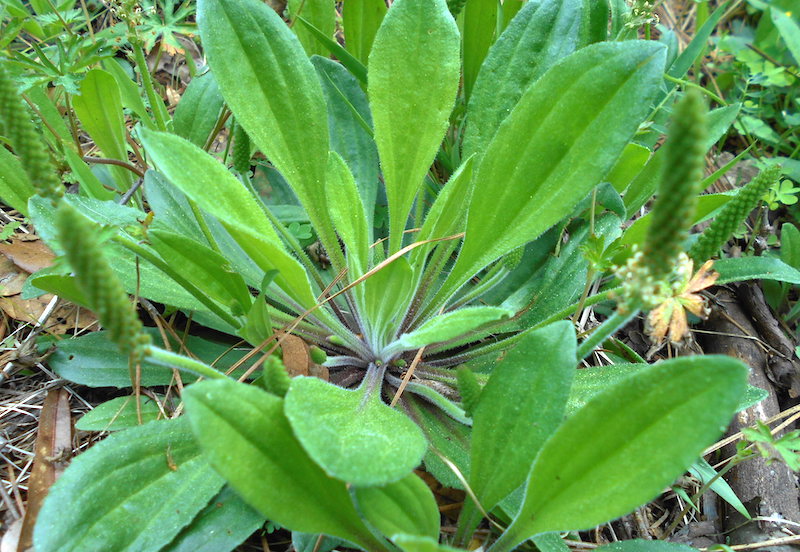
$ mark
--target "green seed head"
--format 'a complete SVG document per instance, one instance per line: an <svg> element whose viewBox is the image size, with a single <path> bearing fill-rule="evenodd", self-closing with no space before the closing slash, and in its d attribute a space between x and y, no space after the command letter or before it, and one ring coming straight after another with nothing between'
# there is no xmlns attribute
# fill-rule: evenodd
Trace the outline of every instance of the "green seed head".
<svg viewBox="0 0 800 552"><path fill-rule="evenodd" d="M701 263L717 254L721 248L758 204L763 196L779 178L781 174L781 168L774 165L762 171L752 180L748 184L741 188L735 197L726 203L722 210L709 227L704 231L693 245L689 252L690 257L697 263Z"/></svg>
<svg viewBox="0 0 800 552"><path fill-rule="evenodd" d="M472 417L479 400L482 390L477 378L472 370L463 366L458 368L457 373L457 384L460 395L461 395L462 405L467 416Z"/></svg>
<svg viewBox="0 0 800 552"><path fill-rule="evenodd" d="M691 88L676 105L674 109L667 140L664 146L665 167L657 197L653 206L650 226L643 250L644 261L654 281L669 279L693 221L699 186L703 176L706 130L705 116L706 108L702 97L698 91Z"/></svg>
<svg viewBox="0 0 800 552"><path fill-rule="evenodd" d="M280 397L284 397L289 389L291 379L281 359L271 354L264 362L263 367L263 374L261 381L264 389L271 393Z"/></svg>
<svg viewBox="0 0 800 552"><path fill-rule="evenodd" d="M246 174L250 168L250 142L249 137L240 124L237 122L234 127L233 138L233 165L237 172L241 174Z"/></svg>
<svg viewBox="0 0 800 552"><path fill-rule="evenodd" d="M7 70L0 63L0 119L3 131L8 138L38 195L51 199L54 205L63 195L64 191L63 187L56 175L53 164L43 140L33 122L28 107L20 98L17 87Z"/></svg>
<svg viewBox="0 0 800 552"><path fill-rule="evenodd" d="M327 359L327 355L325 351L320 348L316 346L309 346L309 354L313 363L321 365L325 363Z"/></svg>
<svg viewBox="0 0 800 552"><path fill-rule="evenodd" d="M80 289L86 297L90 307L97 315L101 323L111 334L111 338L119 347L123 353L133 355L140 361L145 347L150 343L150 337L143 333L143 327L121 283L111 268L103 253L96 226L81 215L73 207L66 203L61 203L56 214L56 224L61 242Z"/></svg>

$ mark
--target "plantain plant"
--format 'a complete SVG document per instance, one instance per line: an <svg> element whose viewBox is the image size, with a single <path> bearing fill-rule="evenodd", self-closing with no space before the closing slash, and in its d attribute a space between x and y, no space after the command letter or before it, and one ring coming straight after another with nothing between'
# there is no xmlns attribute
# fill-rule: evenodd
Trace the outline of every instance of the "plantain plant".
<svg viewBox="0 0 800 552"><path fill-rule="evenodd" d="M63 377L94 386L165 385L179 372L206 379L184 387L180 417L136 425L156 415L151 403L137 401L128 425L75 459L49 494L34 532L36 550L231 550L267 519L293 531L298 544L327 534L362 550L427 551L465 545L486 515L500 528L487 546L493 552L511 550L530 538L543 550L558 547L554 532L586 529L628 513L672 483L722 431L737 407L748 404L747 368L737 360L714 356L576 370L582 361L675 280L672 270L691 222L707 126L720 126L728 112L706 115L702 100L690 94L675 108L667 164L686 178L664 177L659 218L617 291L618 310L581 343L566 316L614 296L607 290L587 295L602 272L585 257L591 246L601 262L614 254L625 221L653 191L665 162L644 147L655 131L647 124L675 90L665 84L664 71L676 68L665 47L653 41L606 39L609 10L603 3L575 0L528 1L511 20L495 10L490 34L474 21L483 12L467 3L464 40L445 0L396 0L388 10L348 1L343 8L348 51L326 37L334 2L309 2L318 9L292 14L291 29L274 10L256 0L198 0L198 26L210 71L195 78L172 118L154 105L132 132L148 165L142 191L122 189L133 208L83 191L55 199L33 196L26 207L41 234L63 256L59 265L33 276L31 285L93 308L108 331L60 344L52 364ZM123 290L184 312L193 322L243 340L228 371L220 367L232 353L201 339L177 345L194 354L178 355L135 320ZM453 542L439 544L440 518L433 494L414 470L422 465L443 483L469 491ZM232 115L234 171L206 151L228 115ZM270 186L290 199L263 201L254 175L268 173ZM299 225L310 225L318 242L315 261L297 236ZM291 343L304 351L304 375L289 374ZM462 52L470 67L468 99L459 94ZM99 68L86 81L112 91L115 81ZM39 175L25 164L16 176L36 182ZM306 52L328 47L340 62Z"/></svg>

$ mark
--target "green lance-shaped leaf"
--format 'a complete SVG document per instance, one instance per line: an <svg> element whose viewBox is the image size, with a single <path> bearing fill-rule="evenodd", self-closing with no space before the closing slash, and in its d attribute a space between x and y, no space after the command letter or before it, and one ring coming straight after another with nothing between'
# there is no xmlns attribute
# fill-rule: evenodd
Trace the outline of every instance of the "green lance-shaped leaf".
<svg viewBox="0 0 800 552"><path fill-rule="evenodd" d="M334 255L339 251L324 199L324 185L329 143L325 101L317 74L297 38L273 9L258 0L199 0L198 5L198 24L209 63L223 96L239 124L243 126L252 141L275 165L290 185L307 212L329 254Z"/></svg>
<svg viewBox="0 0 800 552"><path fill-rule="evenodd" d="M444 342L464 335L481 327L488 323L508 318L513 315L514 311L498 307L480 306L478 307L466 307L432 318L413 331L404 334L387 348L387 353L394 354L403 350L416 349L434 343Z"/></svg>
<svg viewBox="0 0 800 552"><path fill-rule="evenodd" d="M299 262L286 251L276 232L252 195L225 167L210 155L186 140L174 135L142 129L142 141L152 160L169 180L208 213L216 217L226 228L242 249L265 271L279 270L274 282L303 306L308 307L316 304L306 274Z"/></svg>
<svg viewBox="0 0 800 552"><path fill-rule="evenodd" d="M538 2L528 2L524 6L492 47L478 75L473 94L467 107L467 123L462 152L465 157L472 154L482 155L501 123L511 112L527 89L550 67L559 60L585 45L581 39L581 0L543 0Z"/></svg>
<svg viewBox="0 0 800 552"><path fill-rule="evenodd" d="M699 192L699 185L703 177L706 128L705 117L706 109L703 98L697 90L691 89L676 105L673 113L667 141L665 145L665 162L657 198L652 209L652 220L643 250L646 264L653 279L658 282L669 276L682 249L692 222Z"/></svg>
<svg viewBox="0 0 800 552"><path fill-rule="evenodd" d="M228 486L225 486L193 520L190 525L184 528L167 547L163 548L160 552L225 552L233 550L263 525L265 520L263 516L242 500L240 496Z"/></svg>
<svg viewBox="0 0 800 552"><path fill-rule="evenodd" d="M123 109L119 86L112 74L100 69L93 69L88 72L81 84L81 95L73 97L73 107L84 128L95 142L98 147L106 157L124 161L128 159L125 137L125 124L123 116ZM120 167L110 167L119 190L125 190L133 183L133 173Z"/></svg>
<svg viewBox="0 0 800 552"><path fill-rule="evenodd" d="M377 487L366 487L356 488L353 492L357 507L366 520L386 536L390 538L398 534L408 534L438 538L440 527L440 517L437 503L428 485L419 477L412 473L396 482Z"/></svg>
<svg viewBox="0 0 800 552"><path fill-rule="evenodd" d="M342 16L347 50L362 63L366 65L376 33L387 11L386 3L382 0L364 0L362 1L344 3L342 9Z"/></svg>
<svg viewBox="0 0 800 552"><path fill-rule="evenodd" d="M498 129L476 171L476 182L469 210L464 245L442 294L451 293L490 262L537 237L562 218L595 186L611 168L649 110L649 105L658 88L664 63L665 49L651 42L628 41L623 43L599 43L582 49L556 64L527 90L516 107Z"/></svg>
<svg viewBox="0 0 800 552"><path fill-rule="evenodd" d="M330 39L333 39L336 22L336 12L333 0L288 0L287 7L289 19L293 20L300 16ZM293 29L308 56L317 55L327 56L328 52L325 47L305 25L294 24Z"/></svg>
<svg viewBox="0 0 800 552"><path fill-rule="evenodd" d="M122 285L104 256L102 246L98 238L97 226L88 220L69 204L62 202L56 214L56 224L66 256L74 272L80 289L86 298L89 306L97 315L102 325L109 331L111 338L124 354L130 354L138 347L150 342L149 336L143 333L143 327Z"/></svg>
<svg viewBox="0 0 800 552"><path fill-rule="evenodd" d="M26 105L21 101L16 84L4 66L0 63L0 129L8 138L28 178L29 182L38 195L49 198L54 202L63 195L64 191L62 186L55 174L54 168L42 137L38 133L30 117L30 113ZM28 195L24 187L19 190L21 196ZM15 181L22 181L21 177L15 177ZM5 192L4 196L14 195Z"/></svg>
<svg viewBox="0 0 800 552"><path fill-rule="evenodd" d="M169 259L171 264L176 271L213 299L234 312L242 314L250 310L253 299L241 275L232 270L223 256L197 241L178 233L161 230L152 230L148 232L148 237L156 251L165 259Z"/></svg>
<svg viewBox="0 0 800 552"><path fill-rule="evenodd" d="M634 539L636 540L620 541L596 548L601 552L696 552L697 549L684 544L655 540L646 540Z"/></svg>
<svg viewBox="0 0 800 552"><path fill-rule="evenodd" d="M419 427L405 415L383 403L380 394L380 386L374 387L369 377L359 390L346 390L314 377L298 377L293 379L285 403L286 414L299 441L311 457L330 475L358 486L386 484L403 478L419 465L426 450L427 443ZM383 372L372 367L372 376Z"/></svg>
<svg viewBox="0 0 800 552"><path fill-rule="evenodd" d="M494 552L511 550L514 545L539 533L590 528L620 516L651 499L683 472L711 442L721 434L734 412L747 383L747 367L739 361L724 356L683 357L663 362L641 370L596 396L566 421L544 445L531 472L522 509L507 530L490 550Z"/></svg>
<svg viewBox="0 0 800 552"><path fill-rule="evenodd" d="M482 64L488 52L494 41L496 31L500 5L496 0L470 0L465 7L463 17L463 86L464 94L467 101L471 96L475 82Z"/></svg>
<svg viewBox="0 0 800 552"><path fill-rule="evenodd" d="M190 387L183 393L188 415L194 432L210 463L248 503L268 518L290 529L310 533L323 533L344 538L369 550L387 550L369 531L359 519L344 483L331 478L308 456L298 442L283 412L285 401L257 388L228 380L203 381Z"/></svg>
<svg viewBox="0 0 800 552"><path fill-rule="evenodd" d="M19 159L4 147L0 149L0 198L6 205L10 206L26 216L28 216L28 200L37 193Z"/></svg>
<svg viewBox="0 0 800 552"><path fill-rule="evenodd" d="M145 550L161 550L218 493L224 482L212 469L194 440L187 419L157 421L115 433L77 457L51 489L40 512L34 534L35 549L42 552L83 552L91 550L109 550L135 552Z"/></svg>
<svg viewBox="0 0 800 552"><path fill-rule="evenodd" d="M224 101L213 73L209 71L201 75L195 76L190 82L180 100L174 112L173 124L175 133L182 137L187 139L199 147L204 147L220 116Z"/></svg>
<svg viewBox="0 0 800 552"><path fill-rule="evenodd" d="M480 401L473 415L471 454L470 485L483 506L487 511L523 483L535 458L543 444L561 422L575 370L576 337L571 323L562 321L528 334L493 370L488 382L482 391Z"/></svg>
<svg viewBox="0 0 800 552"><path fill-rule="evenodd" d="M772 184L780 177L781 171L780 166L774 165L760 173L750 182L738 191L737 195L723 207L712 223L700 236L690 249L689 255L695 262L700 263L716 255L725 242L729 239L759 202Z"/></svg>
<svg viewBox="0 0 800 552"><path fill-rule="evenodd" d="M326 185L326 195L332 218L336 226L338 235L343 242L347 253L347 259L351 282L366 271L369 258L369 248L371 241L371 233L367 221L366 213L356 183L350 170L340 155L333 151L329 153L328 174Z"/></svg>
<svg viewBox="0 0 800 552"><path fill-rule="evenodd" d="M345 160L355 179L367 216L369 229L373 226L372 221L379 182L379 173L377 148L372 136L372 119L366 95L357 79L341 64L329 59L316 56L310 58L319 75L327 102L331 149L339 154ZM347 6L359 6L363 3L347 4ZM377 3L382 4L382 0L373 0Z"/></svg>
<svg viewBox="0 0 800 552"><path fill-rule="evenodd" d="M395 251L400 248L409 212L444 136L457 93L460 65L458 29L449 12L444 0L397 0L388 12L376 36L369 58L368 94L372 111L375 133L389 206L390 250Z"/></svg>

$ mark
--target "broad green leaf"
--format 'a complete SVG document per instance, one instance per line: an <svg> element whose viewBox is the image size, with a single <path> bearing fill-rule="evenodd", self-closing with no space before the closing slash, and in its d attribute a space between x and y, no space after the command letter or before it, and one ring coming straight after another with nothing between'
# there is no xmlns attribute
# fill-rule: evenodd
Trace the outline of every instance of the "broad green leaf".
<svg viewBox="0 0 800 552"><path fill-rule="evenodd" d="M175 110L173 121L174 130L176 134L188 140L199 147L204 147L220 116L224 102L213 73L209 71L194 77L188 85Z"/></svg>
<svg viewBox="0 0 800 552"><path fill-rule="evenodd" d="M570 549L557 532L551 533L543 533L536 536L532 539L534 543L540 552L568 552Z"/></svg>
<svg viewBox="0 0 800 552"><path fill-rule="evenodd" d="M108 338L107 331L89 333L79 337L59 341L55 350L48 360L49 367L63 378L90 387L114 387L123 388L131 386L128 358L119 353L118 346ZM187 336L184 347L174 341L170 344L173 350L190 353L206 363L212 363L217 370L226 371L248 351L238 348L231 350L228 344L216 343L196 336ZM145 387L170 384L174 377L172 371L144 363L141 367L141 385ZM159 343L160 335L154 327L144 330L151 333L155 342ZM244 369L239 369L231 375L236 378Z"/></svg>
<svg viewBox="0 0 800 552"><path fill-rule="evenodd" d="M150 129L156 129L155 125L148 112L142 98L140 89L123 68L121 64L122 60L112 57L103 61L103 68L113 76L119 88L122 105L135 113L146 127Z"/></svg>
<svg viewBox="0 0 800 552"><path fill-rule="evenodd" d="M357 486L386 484L403 478L419 465L428 445L421 431L407 416L383 403L380 397L380 389L370 390L363 387L357 390L346 390L314 377L296 377L292 381L285 403L286 415L299 441L310 456L330 475Z"/></svg>
<svg viewBox="0 0 800 552"><path fill-rule="evenodd" d="M258 388L227 380L203 381L190 387L182 395L193 430L209 461L243 499L269 519L290 529L312 533L324 533L344 538L369 550L385 550L384 546L372 536L358 517L344 483L331 478L309 457L297 441L283 411L284 401Z"/></svg>
<svg viewBox="0 0 800 552"><path fill-rule="evenodd" d="M553 64L581 47L581 0L543 0L538 2L528 2L520 11L490 50L477 78L474 91L467 108L467 125L464 138L463 153L464 157L474 154L481 156L502 122L510 113L527 89Z"/></svg>
<svg viewBox="0 0 800 552"><path fill-rule="evenodd" d="M566 420L545 444L537 458L530 476L522 509L495 546L506 549L539 533L592 527L620 516L651 499L683 472L697 457L701 451L724 431L746 386L748 369L744 364L727 356L679 357L641 370L596 396L574 415Z"/></svg>
<svg viewBox="0 0 800 552"><path fill-rule="evenodd" d="M398 535L392 540L405 552L459 552L459 549L454 548L444 545L439 544L436 538L418 536L414 535Z"/></svg>
<svg viewBox="0 0 800 552"><path fill-rule="evenodd" d="M245 540L263 524L265 520L262 515L242 500L240 496L228 486L225 486L194 519L191 524L184 528L169 545L162 549L162 552L227 552L233 550Z"/></svg>
<svg viewBox="0 0 800 552"><path fill-rule="evenodd" d="M288 253L254 197L221 163L196 146L178 136L142 129L142 141L150 157L168 179L207 212L217 218L241 247L264 271L279 270L275 283L302 305L308 307L316 303L306 273L298 261Z"/></svg>
<svg viewBox="0 0 800 552"><path fill-rule="evenodd" d="M50 490L38 517L34 535L35 549L41 552L103 550L127 551L160 550L196 515L221 488L223 481L213 470L196 444L186 419L153 422L113 434L73 460L69 467Z"/></svg>
<svg viewBox="0 0 800 552"><path fill-rule="evenodd" d="M481 66L488 52L494 41L500 7L496 0L473 0L466 3L463 10L462 22L463 34L463 86L465 99L469 100L472 95L473 88Z"/></svg>
<svg viewBox="0 0 800 552"><path fill-rule="evenodd" d="M626 190L628 186L641 171L649 159L651 154L650 150L636 143L630 143L625 148L616 163L607 176L607 180L611 183L615 190L622 194Z"/></svg>
<svg viewBox="0 0 800 552"><path fill-rule="evenodd" d="M562 321L528 334L493 368L490 378L483 390L473 416L471 451L470 485L484 508L489 511L503 498L524 483L534 459L544 443L562 421L565 407L575 370L576 338L571 323Z"/></svg>
<svg viewBox="0 0 800 552"><path fill-rule="evenodd" d="M86 75L80 86L81 95L72 97L73 107L85 130L92 138L105 157L124 161L128 160L125 138L125 125L119 87L111 73L98 69L91 69ZM109 169L113 175L119 189L127 190L133 182L133 173L115 165Z"/></svg>
<svg viewBox="0 0 800 552"><path fill-rule="evenodd" d="M232 270L225 257L199 242L177 233L160 230L149 230L148 239L162 258L167 259L175 270L211 298L235 313L243 314L250 309L253 299L241 275Z"/></svg>
<svg viewBox="0 0 800 552"><path fill-rule="evenodd" d="M566 415L570 416L579 411L588 401L608 388L619 383L626 378L636 373L637 370L646 369L650 364L612 364L614 365L598 366L578 370L571 388L569 399L566 406ZM760 388L749 385L741 396L736 409L737 413L756 404L767 396L767 392Z"/></svg>
<svg viewBox="0 0 800 552"><path fill-rule="evenodd" d="M167 304L184 310L199 311L207 310L204 305L173 280L151 263L139 257L118 243L112 242L105 244L104 252L112 268L129 294L136 294L154 301ZM86 217L105 226L118 227L128 225L141 226L137 217L145 215L140 211L111 202L104 202L68 193L64 200L74 206ZM48 199L36 195L29 200L30 214L40 236L56 251L60 250L52 215L52 207ZM56 270L66 271L64 266L55 265ZM47 289L40 285L36 285L41 289ZM74 290L75 286L67 286ZM47 274L54 274L48 270ZM37 279L35 274L32 278Z"/></svg>
<svg viewBox="0 0 800 552"><path fill-rule="evenodd" d="M779 32L789 50L794 58L796 63L800 65L800 24L798 26L797 15L793 15L788 11L784 11L777 7L773 6L769 9L772 21Z"/></svg>
<svg viewBox="0 0 800 552"><path fill-rule="evenodd" d="M412 394L404 393L399 402L406 414L417 423L430 443L430 447L424 458L425 470L447 487L463 489L463 485L446 463L430 449L435 449L453 463L466 479L469 473L469 451L470 427L457 421L427 401Z"/></svg>
<svg viewBox="0 0 800 552"><path fill-rule="evenodd" d="M369 58L368 92L389 208L390 252L399 251L410 209L439 148L449 122L449 116L455 102L460 72L459 33L444 0L396 0L388 12L375 38Z"/></svg>
<svg viewBox="0 0 800 552"><path fill-rule="evenodd" d="M355 77L340 64L315 55L311 60L318 72L327 103L331 148L346 161L354 177L366 212L369 229L373 227L373 216L379 181L378 158L377 149L372 136L372 118L366 96ZM362 5L359 3L347 5Z"/></svg>
<svg viewBox="0 0 800 552"><path fill-rule="evenodd" d="M28 201L36 192L20 162L13 154L4 147L0 147L0 198L7 205L15 209L27 217L28 214Z"/></svg>
<svg viewBox="0 0 800 552"><path fill-rule="evenodd" d="M140 425L138 420L136 399L133 395L112 399L99 405L82 416L75 425L76 429L84 431L116 431ZM158 419L160 412L157 404L149 397L141 396L141 416L144 423Z"/></svg>
<svg viewBox="0 0 800 552"><path fill-rule="evenodd" d="M432 318L413 331L402 335L396 342L390 345L388 349L394 353L404 350L416 349L434 343L444 342L461 336L475 330L488 323L504 319L513 315L515 311L497 307L480 306L476 307L466 307Z"/></svg>
<svg viewBox="0 0 800 552"><path fill-rule="evenodd" d="M603 552L697 552L697 549L684 544L677 543L658 540L646 540L636 539L632 540L620 541L599 547L597 550Z"/></svg>
<svg viewBox="0 0 800 552"><path fill-rule="evenodd" d="M347 50L360 61L366 65L376 33L387 11L386 3L382 0L362 0L362 1L343 3L342 16Z"/></svg>
<svg viewBox="0 0 800 552"><path fill-rule="evenodd" d="M761 256L759 257L750 257L728 258L715 261L713 268L721 275L716 283L720 285L739 281L764 279L778 281L796 285L800 285L800 271L788 265L778 258L769 256Z"/></svg>
<svg viewBox="0 0 800 552"><path fill-rule="evenodd" d="M529 89L497 131L476 171L476 181L468 216L465 240L456 264L445 286L445 291L452 292L490 262L537 237L565 216L608 172L648 112L650 103L657 89L664 61L664 48L650 42L627 41L622 43L602 43L589 46L573 54L554 66Z"/></svg>
<svg viewBox="0 0 800 552"><path fill-rule="evenodd" d="M164 227L196 240L204 239L203 233L192 211L185 194L167 181L166 177L151 168L145 174L144 183L145 195L151 209L155 216L153 220L163 223Z"/></svg>
<svg viewBox="0 0 800 552"><path fill-rule="evenodd" d="M437 503L428 485L416 475L412 473L398 481L379 487L358 487L353 492L358 510L368 522L389 538L402 533L438 539L440 527L440 516Z"/></svg>
<svg viewBox="0 0 800 552"><path fill-rule="evenodd" d="M255 299L246 315L246 320L239 334L251 344L256 347L273 335L274 331L268 305L266 301L265 297L262 293Z"/></svg>
<svg viewBox="0 0 800 552"><path fill-rule="evenodd" d="M784 223L781 227L781 246L780 250L781 260L790 266L796 269L800 269L800 231L792 223Z"/></svg>
<svg viewBox="0 0 800 552"><path fill-rule="evenodd" d="M258 0L198 0L198 24L209 63L225 100L239 122L256 145L280 171L305 208L326 249L332 254L339 250L324 200L324 185L329 143L325 101L317 75L297 38L273 9ZM295 280L296 276L282 274L285 278Z"/></svg>
<svg viewBox="0 0 800 552"><path fill-rule="evenodd" d="M368 225L365 210L354 179L344 160L335 152L329 152L328 173L326 184L326 196L332 219L335 224L339 237L345 245L351 282L364 273L367 269L371 239L371 229Z"/></svg>
<svg viewBox="0 0 800 552"><path fill-rule="evenodd" d="M336 13L333 0L288 0L287 7L289 19L293 20L300 16L324 34L328 39L332 39L334 34ZM309 57L315 54L325 56L327 51L306 27L295 23L293 29Z"/></svg>

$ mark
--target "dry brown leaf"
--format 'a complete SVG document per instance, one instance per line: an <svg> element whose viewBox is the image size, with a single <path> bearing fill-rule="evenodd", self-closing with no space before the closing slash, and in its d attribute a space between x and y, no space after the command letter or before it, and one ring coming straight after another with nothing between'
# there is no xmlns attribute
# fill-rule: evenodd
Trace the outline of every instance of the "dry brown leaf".
<svg viewBox="0 0 800 552"><path fill-rule="evenodd" d="M0 252L13 262L17 266L28 273L32 273L52 265L56 255L41 240L34 236L31 238L21 238L13 237L11 243L0 243Z"/></svg>
<svg viewBox="0 0 800 552"><path fill-rule="evenodd" d="M61 302L56 308L45 325L47 331L57 335L63 334L72 329L84 329L96 323L96 316L86 309L77 307L70 303ZM22 299L20 295L16 295L9 297L0 297L0 309L13 319L32 324L37 323L53 296L48 294L29 300Z"/></svg>
<svg viewBox="0 0 800 552"><path fill-rule="evenodd" d="M309 367L312 362L310 357L308 346L303 339L293 335L286 335L282 337L281 347L283 355L283 363L291 377L302 376L309 376Z"/></svg>
<svg viewBox="0 0 800 552"><path fill-rule="evenodd" d="M0 255L0 296L9 296L19 294L29 274L17 267L12 260L5 256Z"/></svg>
<svg viewBox="0 0 800 552"><path fill-rule="evenodd" d="M48 392L41 411L35 449L35 457L28 484L27 506L17 551L23 552L33 545L33 531L40 508L52 485L58 478L66 467L66 463L72 452L72 423L68 392L63 389L53 389Z"/></svg>

